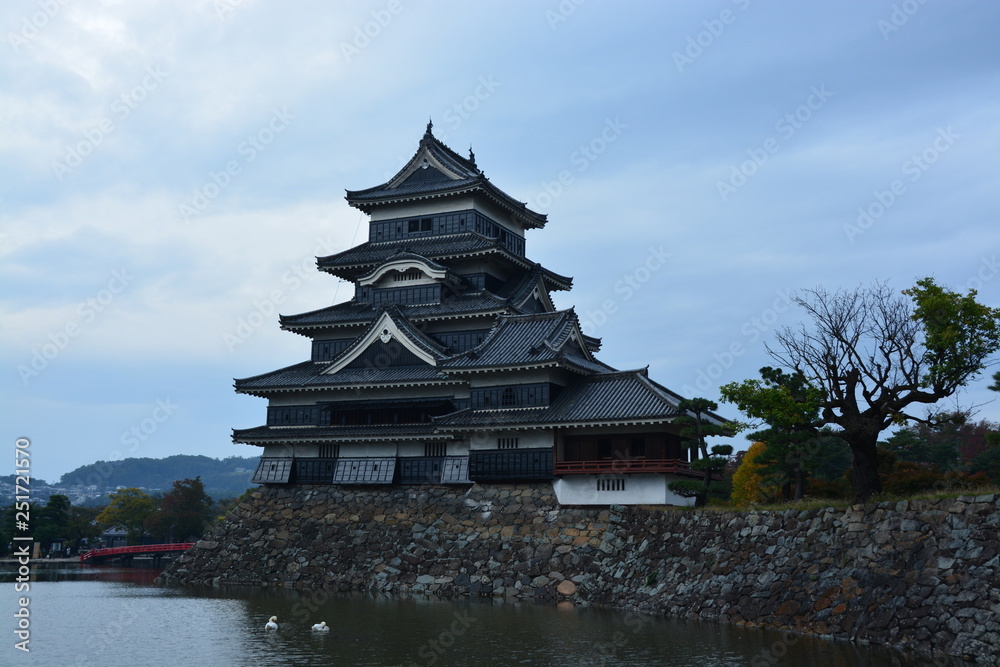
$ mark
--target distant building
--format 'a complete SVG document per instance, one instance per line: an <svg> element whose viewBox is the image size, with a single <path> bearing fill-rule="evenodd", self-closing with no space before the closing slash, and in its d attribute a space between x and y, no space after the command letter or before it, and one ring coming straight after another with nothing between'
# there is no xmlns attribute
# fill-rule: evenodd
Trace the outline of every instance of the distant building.
<svg viewBox="0 0 1000 667"><path fill-rule="evenodd" d="M465 159L434 138L430 123L415 155L391 181L373 188L347 192L347 202L370 216L368 241L343 252L318 259L319 269L355 284L354 299L319 310L280 318L281 327L313 341L309 361L235 382L236 392L268 398L266 425L233 431L234 441L264 448L253 482L264 484L460 484L529 481L551 484L561 504L689 504L667 489L669 480L702 475L689 470L689 453L674 423L681 397L650 379L645 369L617 371L595 358L601 341L583 334L575 311L554 309L550 292L570 289L572 281L526 258L525 231L544 227L546 218L494 186L478 167L471 151Z"/></svg>

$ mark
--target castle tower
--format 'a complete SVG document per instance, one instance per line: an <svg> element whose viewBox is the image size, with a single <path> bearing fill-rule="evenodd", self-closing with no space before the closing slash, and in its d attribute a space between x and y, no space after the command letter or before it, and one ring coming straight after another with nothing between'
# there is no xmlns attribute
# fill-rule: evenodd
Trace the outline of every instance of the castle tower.
<svg viewBox="0 0 1000 667"><path fill-rule="evenodd" d="M701 474L689 470L689 452L674 423L681 397L651 380L645 369L617 371L595 358L601 341L583 334L574 310L555 310L550 293L570 289L573 281L526 258L525 232L544 227L546 218L494 186L479 169L473 155L462 157L437 140L429 123L415 154L399 173L383 185L347 193L347 202L370 216L368 241L348 250L317 260L318 268L354 284L352 300L308 313L280 317L281 327L312 339L310 360L235 383L237 392L268 398L266 425L233 431L233 441L260 446L264 451L252 481L263 484L462 484L525 481L550 484L562 504L688 504L666 488L669 480Z"/></svg>

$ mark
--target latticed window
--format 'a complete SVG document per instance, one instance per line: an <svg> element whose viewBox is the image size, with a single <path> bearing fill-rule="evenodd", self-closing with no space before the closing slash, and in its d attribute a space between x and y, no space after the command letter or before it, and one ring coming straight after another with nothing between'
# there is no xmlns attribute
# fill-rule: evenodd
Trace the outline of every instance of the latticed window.
<svg viewBox="0 0 1000 667"><path fill-rule="evenodd" d="M395 282L400 282L416 280L420 279L424 274L418 269L413 268L403 272L397 272L394 277Z"/></svg>
<svg viewBox="0 0 1000 667"><path fill-rule="evenodd" d="M425 443L424 448L424 456L429 457L442 457L446 455L446 442L433 442L431 443Z"/></svg>
<svg viewBox="0 0 1000 667"><path fill-rule="evenodd" d="M517 392L513 387L508 387L503 390L501 401L501 407L517 407L520 403Z"/></svg>
<svg viewBox="0 0 1000 667"><path fill-rule="evenodd" d="M518 437L508 437L506 438L498 438L498 449L518 449Z"/></svg>
<svg viewBox="0 0 1000 667"><path fill-rule="evenodd" d="M597 480L597 491L626 491L626 478L622 477L599 477Z"/></svg>
<svg viewBox="0 0 1000 667"><path fill-rule="evenodd" d="M339 457L339 444L324 444L319 446L319 458L335 458Z"/></svg>

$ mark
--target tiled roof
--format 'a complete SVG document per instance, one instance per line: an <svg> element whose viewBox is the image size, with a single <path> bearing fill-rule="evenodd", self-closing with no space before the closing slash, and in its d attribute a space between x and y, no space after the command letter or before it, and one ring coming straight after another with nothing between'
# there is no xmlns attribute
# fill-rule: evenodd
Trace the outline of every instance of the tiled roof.
<svg viewBox="0 0 1000 667"><path fill-rule="evenodd" d="M379 204L445 196L476 191L480 192L507 209L527 227L539 228L544 226L548 216L529 209L525 203L518 201L492 184L472 159L463 158L433 136L430 123L421 141L417 151L400 172L386 183L367 189L346 192L346 199L352 205L368 213ZM455 176L448 176L428 164L416 166L416 161L430 156ZM412 172L405 180L399 181L406 172Z"/></svg>
<svg viewBox="0 0 1000 667"><path fill-rule="evenodd" d="M443 360L440 365L443 371L448 372L465 370L544 365L570 365L573 369L589 373L607 372L610 368L592 358L585 347L585 341L580 341L580 345L572 345L570 340L580 332L576 313L571 309L560 311L522 315L504 315L499 317L486 339L476 347Z"/></svg>
<svg viewBox="0 0 1000 667"><path fill-rule="evenodd" d="M496 253L505 255L514 261L527 267L531 264L507 250L499 238L489 238L476 232L463 232L459 233L422 237L411 239L374 242L368 241L336 254L317 258L317 268L348 278L370 270L401 253L411 253L431 260L445 258L454 258Z"/></svg>
<svg viewBox="0 0 1000 667"><path fill-rule="evenodd" d="M444 429L469 427L562 424L640 423L654 421L669 421L682 414L676 407L681 398L649 379L645 369L591 375L568 387L561 392L550 407L508 410L479 410L467 409L434 419L435 424Z"/></svg>
<svg viewBox="0 0 1000 667"><path fill-rule="evenodd" d="M421 440L431 437L441 439L433 423L421 424L373 425L324 427L277 427L261 426L245 429L233 429L232 438L235 443L258 444L293 442L363 442L389 439L398 440Z"/></svg>
<svg viewBox="0 0 1000 667"><path fill-rule="evenodd" d="M495 315L508 308L506 300L486 291L450 297L440 304L397 305L403 315L412 321L478 315ZM362 324L367 325L376 315L379 307L372 304L350 301L314 311L290 316L280 316L281 328L295 330Z"/></svg>
<svg viewBox="0 0 1000 667"><path fill-rule="evenodd" d="M333 375L322 372L332 364L328 361L320 362L307 361L292 366L248 378L235 380L234 384L237 392L255 395L264 395L272 392L302 389L346 388L364 386L395 386L413 384L440 384L453 382L440 373L437 368L429 365L411 366L392 366L384 368L345 368Z"/></svg>

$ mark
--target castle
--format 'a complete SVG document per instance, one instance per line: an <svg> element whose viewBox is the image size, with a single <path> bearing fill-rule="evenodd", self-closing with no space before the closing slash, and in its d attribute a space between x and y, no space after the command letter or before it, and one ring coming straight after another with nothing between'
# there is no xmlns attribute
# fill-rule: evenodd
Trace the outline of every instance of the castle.
<svg viewBox="0 0 1000 667"><path fill-rule="evenodd" d="M595 358L601 341L583 333L574 309L555 310L550 293L571 288L572 280L527 259L525 252L525 232L544 227L548 219L494 186L477 166L474 154L464 158L435 138L430 122L415 154L396 176L380 186L346 193L347 202L370 216L368 240L352 249L316 260L319 269L354 284L352 300L314 311L280 318L280 327L312 339L311 359L295 365L235 382L236 392L268 399L266 425L233 431L233 441L264 448L252 482L268 485L464 485L530 481L550 485L561 505L690 504L667 488L670 480L704 475L688 467L696 451L679 435L680 396L649 378L646 369L618 371Z"/></svg>

